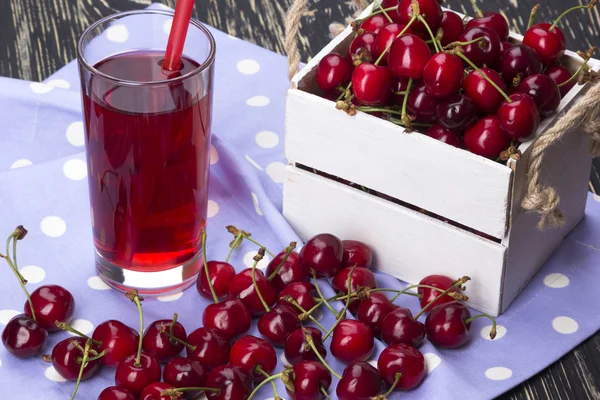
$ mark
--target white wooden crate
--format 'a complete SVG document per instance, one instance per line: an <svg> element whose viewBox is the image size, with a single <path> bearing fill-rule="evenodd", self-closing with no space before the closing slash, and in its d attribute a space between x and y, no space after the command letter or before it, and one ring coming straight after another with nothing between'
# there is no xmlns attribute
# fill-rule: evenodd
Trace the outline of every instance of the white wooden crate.
<svg viewBox="0 0 600 400"><path fill-rule="evenodd" d="M470 306L493 315L501 315L565 237L583 218L591 163L589 138L580 132L574 132L552 148L543 166L542 181L550 183L557 189L566 221L565 227L540 232L537 228L538 216L524 212L520 206L525 193L527 168L533 139L519 146L523 158L503 165L446 144L418 133L405 133L403 128L365 113L349 116L337 109L332 101L319 97L315 80L316 68L322 57L333 51L345 54L353 36L352 29L348 28L327 46L293 78L286 105L286 156L289 160L284 185L283 214L303 240L322 232L330 232L342 238L362 240L374 249L377 268L410 283L415 283L428 274L439 273L455 277L467 275L473 279L468 288ZM576 86L563 98L558 112L541 123L537 136L553 125L560 112L568 108L588 90L587 86ZM314 170L358 184L377 192L383 196L369 194L312 171ZM574 71L578 66L581 58L568 50L562 63ZM455 223L451 224L414 210L422 209ZM600 61L592 60L588 64L595 70L600 70ZM511 35L512 40L520 42L521 36Z"/></svg>

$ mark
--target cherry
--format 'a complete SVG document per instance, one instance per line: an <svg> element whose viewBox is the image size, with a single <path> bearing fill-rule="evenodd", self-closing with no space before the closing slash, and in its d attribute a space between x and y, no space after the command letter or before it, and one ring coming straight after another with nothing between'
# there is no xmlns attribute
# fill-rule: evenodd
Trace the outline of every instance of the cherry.
<svg viewBox="0 0 600 400"><path fill-rule="evenodd" d="M366 19L359 27L366 32L377 34L381 29L389 23L385 15L381 14L376 14Z"/></svg>
<svg viewBox="0 0 600 400"><path fill-rule="evenodd" d="M84 355L83 350L86 343L86 339L79 337L73 337L61 341L53 348L51 356L53 366L60 376L67 380L76 381L80 372L81 364L81 359ZM93 376L97 371L101 365L100 359L97 360L87 361L82 374L81 380L86 380ZM98 352L97 348L93 349Z"/></svg>
<svg viewBox="0 0 600 400"><path fill-rule="evenodd" d="M283 372L288 374L291 381L286 386L286 390L292 400L323 400L325 397L321 390L328 391L331 384L331 374L327 368L318 361L301 361L294 364L292 368Z"/></svg>
<svg viewBox="0 0 600 400"><path fill-rule="evenodd" d="M396 8L396 9L388 11L387 12L387 13L390 17L394 23L401 23L402 18L398 12L398 8ZM399 3L399 0L384 0L379 3L381 3L381 7L385 9L395 7L397 7Z"/></svg>
<svg viewBox="0 0 600 400"><path fill-rule="evenodd" d="M531 97L537 106L541 115L547 116L555 112L560 105L561 97L560 89L552 78L546 75L537 74L528 77L522 81L519 87L519 92L523 93Z"/></svg>
<svg viewBox="0 0 600 400"><path fill-rule="evenodd" d="M416 290L421 297L419 302L422 309L435 300L435 302L433 306L454 301L456 300L450 295L445 295L436 300L437 297L444 291L450 288L455 284L455 280L449 277L442 275L437 275L429 275L423 278L418 284L421 285L431 286L440 289L439 291L431 288L419 286ZM450 292L453 293L457 292L457 288Z"/></svg>
<svg viewBox="0 0 600 400"><path fill-rule="evenodd" d="M143 352L139 356L139 365L136 360L137 355L133 354L124 359L117 367L115 374L115 384L128 390L134 394L139 396L147 385L160 381L161 375L161 368L157 359Z"/></svg>
<svg viewBox="0 0 600 400"><path fill-rule="evenodd" d="M388 68L395 77L402 77L416 79L421 79L425 65L431 56L431 52L429 47L424 40L413 34L406 34L394 40L389 51L388 60Z"/></svg>
<svg viewBox="0 0 600 400"><path fill-rule="evenodd" d="M441 125L437 124L429 128L426 134L428 136L458 148L464 148L464 144L461 137L447 128Z"/></svg>
<svg viewBox="0 0 600 400"><path fill-rule="evenodd" d="M126 389L116 386L112 386L104 389L99 395L97 400L138 400L136 396Z"/></svg>
<svg viewBox="0 0 600 400"><path fill-rule="evenodd" d="M261 370L267 374L271 374L275 368L277 363L277 357L272 345L263 339L251 335L247 335L240 338L235 342L231 348L230 357L230 364L240 367L257 382L264 380L265 376L259 371Z"/></svg>
<svg viewBox="0 0 600 400"><path fill-rule="evenodd" d="M15 356L21 358L26 358L37 355L42 349L47 339L48 333L41 325L23 313L13 317L6 325L2 333L2 341L6 349Z"/></svg>
<svg viewBox="0 0 600 400"><path fill-rule="evenodd" d="M504 98L499 91L495 88L477 71L471 71L467 76L463 84L464 94L473 100L475 106L482 115L495 114L500 106ZM481 71L495 83L499 87L504 91L506 88L503 79L496 71L488 68L482 68Z"/></svg>
<svg viewBox="0 0 600 400"><path fill-rule="evenodd" d="M466 29L469 29L477 27L486 28L494 31L502 41L506 41L509 36L509 27L508 23L506 19L502 14L495 12L485 12L482 17L478 17L470 20L466 25Z"/></svg>
<svg viewBox="0 0 600 400"><path fill-rule="evenodd" d="M406 25L402 24L394 23L386 25L380 29L376 39L376 53L377 57L384 53L391 45L398 35L405 29ZM387 63L389 52L383 57L382 61L384 61ZM410 27L404 33L412 33Z"/></svg>
<svg viewBox="0 0 600 400"><path fill-rule="evenodd" d="M467 341L469 332L471 325L470 321L471 315L469 310L464 303L457 301L438 305L431 309L426 319L425 325L427 337L434 345L444 348L455 348L461 346Z"/></svg>
<svg viewBox="0 0 600 400"><path fill-rule="evenodd" d="M410 114L415 117L418 122L427 123L431 123L435 121L437 117L437 108L439 104L439 99L429 93L423 83L419 83L411 91L408 97L407 104L407 108Z"/></svg>
<svg viewBox="0 0 600 400"><path fill-rule="evenodd" d="M372 353L374 348L374 339L372 331L367 325L360 321L356 320L343 320L334 328L330 348L332 355L341 361L347 363L355 361L363 361L368 359Z"/></svg>
<svg viewBox="0 0 600 400"><path fill-rule="evenodd" d="M370 400L381 393L383 386L383 381L378 370L365 361L352 362L346 367L336 388L336 393L338 400Z"/></svg>
<svg viewBox="0 0 600 400"><path fill-rule="evenodd" d="M382 377L388 384L392 385L396 383L395 390L410 390L418 386L424 378L427 372L424 358L420 351L411 345L403 343L396 343L389 346L383 350L378 359L377 365ZM396 377L399 372L401 374L400 379L396 381Z"/></svg>
<svg viewBox="0 0 600 400"><path fill-rule="evenodd" d="M323 344L322 333L319 329L312 327L307 327L298 329L290 334L284 344L284 352L286 360L289 364L294 365L303 360L309 360L318 361L319 359L311 348L306 342L305 337L305 330L311 335L314 343L319 353L324 357L328 354Z"/></svg>
<svg viewBox="0 0 600 400"><path fill-rule="evenodd" d="M351 293L355 293L364 288L376 288L377 284L375 276L371 270L361 267L346 267L339 271L332 280L332 288L339 294L348 294L348 280L350 275L350 289ZM352 313L356 313L359 305L359 299L351 300L349 308Z"/></svg>
<svg viewBox="0 0 600 400"><path fill-rule="evenodd" d="M504 54L506 51L514 46L512 43L506 41L502 41L500 44L500 56L493 65L489 66L498 71L501 71L503 59L504 59Z"/></svg>
<svg viewBox="0 0 600 400"><path fill-rule="evenodd" d="M382 105L390 98L392 91L393 80L389 70L383 66L379 66L365 62L356 67L352 74L352 83L356 100L363 105Z"/></svg>
<svg viewBox="0 0 600 400"><path fill-rule="evenodd" d="M303 309L308 311L315 306L315 301L312 293L315 289L314 285L308 282L294 282L285 287L280 293L276 304L291 304L286 300L290 298L296 301ZM298 307L294 306L292 308L296 311L297 315L303 313Z"/></svg>
<svg viewBox="0 0 600 400"><path fill-rule="evenodd" d="M466 30L460 35L459 40L461 42L469 42L480 38L484 38L484 40L466 45L462 46L462 50L465 56L477 66L482 67L485 65L492 65L501 57L500 48L500 44L501 40L496 32L490 29L483 27L475 27Z"/></svg>
<svg viewBox="0 0 600 400"><path fill-rule="evenodd" d="M200 327L187 336L187 343L195 347L193 350L187 346L186 351L189 358L197 361L207 368L212 369L222 365L227 364L229 359L230 345L229 341L221 336L218 330L204 327Z"/></svg>
<svg viewBox="0 0 600 400"><path fill-rule="evenodd" d="M391 302L385 293L381 292L375 292L370 294L366 299L360 301L357 312L357 319L369 327L375 336L379 336L381 333L381 325L386 315L399 307Z"/></svg>
<svg viewBox="0 0 600 400"><path fill-rule="evenodd" d="M210 388L219 389L219 392L205 391L206 397L210 400L245 400L251 394L251 379L249 375L245 373L243 368L227 364L216 368L210 372L206 380L206 386Z"/></svg>
<svg viewBox="0 0 600 400"><path fill-rule="evenodd" d="M241 300L237 299L227 299L217 304L210 304L204 310L202 318L204 327L211 329L215 329L224 339L230 340L244 333L250 329L251 323L251 315L247 308Z"/></svg>
<svg viewBox="0 0 600 400"><path fill-rule="evenodd" d="M418 4L420 14L429 26L431 31L435 33L440 26L443 17L443 13L439 3L435 0L416 0ZM397 11L400 18L400 22L407 24L410 22L413 13L412 6L413 0L400 0ZM417 20L410 26L417 32L426 33L426 26L421 21Z"/></svg>
<svg viewBox="0 0 600 400"><path fill-rule="evenodd" d="M279 304L259 318L257 323L258 329L262 336L275 346L279 347L283 347L286 339L293 332L301 327L301 323L296 310L293 306L286 304Z"/></svg>
<svg viewBox="0 0 600 400"><path fill-rule="evenodd" d="M318 65L316 75L316 80L319 87L325 92L333 91L336 87L344 85L350 77L352 66L350 60L346 57L342 57L339 53L332 52L322 58Z"/></svg>
<svg viewBox="0 0 600 400"><path fill-rule="evenodd" d="M457 93L462 86L464 78L464 69L462 60L458 56L441 52L433 55L426 63L423 72L423 81L429 93L439 98L444 98Z"/></svg>
<svg viewBox="0 0 600 400"><path fill-rule="evenodd" d="M572 73L565 67L559 65L555 65L547 68L545 74L549 76L558 85L560 85L567 81L572 77ZM572 80L567 84L559 86L560 94L563 99L567 94L576 84L576 80Z"/></svg>
<svg viewBox="0 0 600 400"><path fill-rule="evenodd" d="M451 11L444 11L440 27L442 29L443 33L441 40L442 45L445 46L450 43L458 41L460 36L464 30L464 26L462 18L457 14Z"/></svg>
<svg viewBox="0 0 600 400"><path fill-rule="evenodd" d="M297 282L306 281L307 279L306 272L302 265L299 254L295 252L291 252L283 265L276 274L269 280L277 292L281 292L285 287L292 283ZM282 251L269 263L266 271L266 275L269 279L272 274L276 271L285 257L287 251Z"/></svg>
<svg viewBox="0 0 600 400"><path fill-rule="evenodd" d="M307 272L310 271L315 271L317 275L326 278L333 276L342 268L343 252L343 245L341 240L332 234L319 234L309 239L302 248L300 252L300 257Z"/></svg>
<svg viewBox="0 0 600 400"><path fill-rule="evenodd" d="M498 158L501 152L507 149L510 143L510 138L506 136L501 126L500 119L496 116L488 116L479 120L470 128L465 132L464 140L466 148L473 153L489 159L494 159Z"/></svg>
<svg viewBox="0 0 600 400"><path fill-rule="evenodd" d="M229 297L234 298L239 298L253 316L262 315L265 311L264 307L256 291L252 278L252 268L247 268L240 272L230 281L229 290ZM266 278L261 270L255 268L255 279L259 291L268 306L273 305L277 298L277 294L272 284Z"/></svg>
<svg viewBox="0 0 600 400"><path fill-rule="evenodd" d="M373 62L377 52L376 45L376 39L377 35L373 33L368 32L354 38L349 47L348 51L354 65L357 65L362 62Z"/></svg>
<svg viewBox="0 0 600 400"><path fill-rule="evenodd" d="M531 97L526 94L521 93L517 93L509 96L512 102L504 101L498 111L498 115L504 134L510 138L516 140L523 142L533 135L537 130L540 123L540 118L536 104Z"/></svg>
<svg viewBox="0 0 600 400"><path fill-rule="evenodd" d="M236 274L234 267L229 263L217 261L207 261L207 266L212 286L218 299L226 298L228 294L229 284ZM203 269L199 275L198 279L196 282L196 288L201 296L212 301L213 297L208 282L205 271Z"/></svg>
<svg viewBox="0 0 600 400"><path fill-rule="evenodd" d="M402 106L404 101L405 95L396 92L406 92L408 89L408 84L410 80L409 78L394 78L393 89L393 93L392 100L393 98L393 103L397 105Z"/></svg>
<svg viewBox="0 0 600 400"><path fill-rule="evenodd" d="M189 358L177 357L168 362L165 367L163 373L163 378L164 382L176 388L191 387L203 387L206 381L208 372L206 368L198 361ZM185 391L183 397L190 399L197 397L199 393L198 391Z"/></svg>
<svg viewBox="0 0 600 400"><path fill-rule="evenodd" d="M101 342L100 350L106 350L106 354L102 358L102 362L108 366L116 366L128 356L136 352L139 340L139 335L134 329L117 320L109 320L103 322L96 327L93 333L92 338L97 341Z"/></svg>
<svg viewBox="0 0 600 400"><path fill-rule="evenodd" d="M388 345L399 343L409 344L416 347L421 345L425 336L425 328L424 324L414 319L410 310L405 308L398 307L386 315L381 323L381 336L384 342Z"/></svg>
<svg viewBox="0 0 600 400"><path fill-rule="evenodd" d="M503 55L501 70L503 78L507 86L517 87L521 80L531 75L538 74L542 72L542 64L539 57L532 48L523 44L518 44L505 51Z"/></svg>
<svg viewBox="0 0 600 400"><path fill-rule="evenodd" d="M172 400L172 397L169 395L161 395L163 391L174 388L173 386L167 383L163 382L154 382L145 387L141 393L140 400Z"/></svg>
<svg viewBox="0 0 600 400"><path fill-rule="evenodd" d="M371 249L364 243L360 241L354 240L342 240L344 252L343 255L343 267L350 267L354 266L359 267L370 268L372 263L373 254Z"/></svg>
<svg viewBox="0 0 600 400"><path fill-rule="evenodd" d="M31 293L31 300L35 313L36 320L40 326L50 332L61 330L56 325L56 320L67 324L71 322L74 313L75 303L73 296L69 291L58 285L45 285L41 286ZM28 301L26 301L24 307L24 311L27 316L32 317L31 309Z"/></svg>
<svg viewBox="0 0 600 400"><path fill-rule="evenodd" d="M551 30L552 24L548 23L542 23L531 26L526 32L523 38L523 44L528 46L536 52L544 65L549 66L555 64L564 53L566 49L566 41L564 35L560 29L555 27Z"/></svg>
<svg viewBox="0 0 600 400"><path fill-rule="evenodd" d="M176 341L170 339L162 330L165 329L170 332L179 339L185 340L187 336L185 329L179 322L165 319L155 321L145 330L142 343L143 350L149 355L154 357L159 361L166 361L180 354L183 349L184 345Z"/></svg>
<svg viewBox="0 0 600 400"><path fill-rule="evenodd" d="M441 100L437 108L437 121L443 126L455 132L462 132L469 127L475 122L477 115L477 110L475 104L472 99L467 96L461 94L457 94Z"/></svg>

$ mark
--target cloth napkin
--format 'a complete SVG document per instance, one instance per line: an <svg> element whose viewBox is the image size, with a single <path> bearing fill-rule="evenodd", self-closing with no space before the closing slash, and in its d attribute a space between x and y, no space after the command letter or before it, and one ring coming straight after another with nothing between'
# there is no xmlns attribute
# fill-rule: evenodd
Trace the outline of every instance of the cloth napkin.
<svg viewBox="0 0 600 400"><path fill-rule="evenodd" d="M77 64L72 62L41 83L0 78L0 234L6 236L20 223L31 232L19 245L19 264L31 291L43 284L60 284L72 292L76 298L75 328L89 334L104 320L118 318L133 327L138 327L137 310L123 295L111 290L95 275ZM392 395L390 399L445 399L480 400L495 397L547 367L600 328L600 311L593 297L600 283L600 199L589 195L586 218L565 241L505 314L498 319L498 336L493 342L486 337L491 326L487 319L476 319L472 325L470 343L457 350L436 349L428 341L420 348L427 362L428 375L418 388L410 392ZM250 232L276 253L298 238L281 214L285 160L283 154L286 77L287 65L284 57L211 28L217 47L211 158L210 202L208 209L208 259L225 258L231 236L223 228L230 223ZM0 380L3 393L11 393L23 399L68 399L74 387L74 382L66 382L40 357L18 360L0 346ZM189 333L201 325L202 310L209 303L192 288L182 293L143 302L146 325L157 319L170 318L175 311ZM0 329L13 316L21 312L25 299L12 273L5 264L0 269ZM81 384L77 399L95 399L103 388L114 384L114 369L104 368L93 378ZM232 262L238 271L250 266L257 247L245 242L233 255ZM107 42L136 41L135 30L124 25L110 27L103 37ZM377 273L378 285L401 289L405 284L386 274ZM50 335L44 353L50 353L53 346L70 335L60 331ZM401 296L396 302L415 311L419 308L415 298ZM334 322L330 312L316 314L323 326L330 327ZM326 359L340 374L345 366L329 354ZM256 398L265 400L274 396L267 384ZM319 283L326 295L334 294L329 284L324 281ZM278 350L278 372L286 363L282 351ZM378 340L372 361L385 346ZM168 34L169 26L157 27L157 34ZM278 383L280 396L289 399L282 384ZM335 377L329 393L335 398ZM259 335L254 324L249 334ZM264 268L269 260L268 256L259 266ZM154 3L153 8L167 8Z"/></svg>

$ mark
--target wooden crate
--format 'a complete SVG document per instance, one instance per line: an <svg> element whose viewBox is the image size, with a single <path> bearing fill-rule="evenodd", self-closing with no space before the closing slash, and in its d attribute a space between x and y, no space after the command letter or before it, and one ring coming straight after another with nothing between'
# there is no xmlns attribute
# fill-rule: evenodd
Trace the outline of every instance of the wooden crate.
<svg viewBox="0 0 600 400"><path fill-rule="evenodd" d="M566 220L563 228L540 231L535 227L540 217L523 211L520 206L526 190L526 178L532 140L519 145L523 158L504 165L456 148L418 133L405 133L403 128L365 113L350 116L336 109L333 102L316 95L319 91L315 81L316 68L322 57L334 50L344 55L353 37L352 28L348 28L328 45L293 78L286 105L286 156L289 160L284 185L283 215L304 240L319 232L330 232L340 237L362 240L374 249L377 268L407 282L416 283L424 276L436 273L457 277L467 275L473 280L468 286L469 303L474 308L496 316L503 313L565 237L583 219L591 162L589 136L575 131L552 148L543 167L542 179L556 188ZM553 125L560 112L569 108L589 88L577 85L563 98L558 112L541 123L537 136ZM562 63L575 72L581 60L574 52L567 51ZM347 181L369 188L370 193L347 185ZM600 61L592 60L588 64L595 70L600 69ZM511 33L511 39L518 43L523 37Z"/></svg>

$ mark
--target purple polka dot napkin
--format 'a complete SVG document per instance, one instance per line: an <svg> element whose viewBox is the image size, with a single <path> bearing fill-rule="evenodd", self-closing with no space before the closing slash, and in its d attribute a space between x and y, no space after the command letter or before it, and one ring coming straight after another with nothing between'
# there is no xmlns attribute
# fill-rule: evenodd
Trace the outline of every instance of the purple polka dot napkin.
<svg viewBox="0 0 600 400"><path fill-rule="evenodd" d="M17 224L23 224L31 233L20 245L19 262L31 291L42 284L57 283L69 289L76 298L75 328L88 334L102 321L116 317L133 327L138 327L137 310L126 298L110 289L95 275L78 75L76 65L73 61L41 84L0 77L0 235L7 235ZM498 337L493 341L487 340L490 322L480 318L472 324L470 344L456 350L440 350L426 342L421 348L428 366L428 376L416 390L389 398L481 400L497 396L548 366L600 328L600 311L595 302L583 294L596 292L600 282L600 199L590 195L585 219L565 241L505 314L499 318ZM217 42L210 197L208 226L210 259L225 258L231 238L224 228L229 223L248 230L276 253L297 238L281 214L285 160L283 154L286 77L287 65L284 57L212 29ZM63 380L50 365L38 357L20 361L0 347L0 379L3 393L14 393L25 399L68 399L75 384ZM209 303L192 288L186 292L144 302L146 323L171 316L176 311L189 333L200 326L203 308ZM2 263L0 270L0 329L14 315L22 311L24 296L8 267ZM114 384L114 369L105 368L92 379L81 384L77 399L96 399L102 388ZM108 42L136 41L135 27L117 25L108 30L103 37ZM257 247L245 242L234 254L231 262L239 270L250 266ZM404 284L385 274L377 273L379 286L402 288ZM50 335L45 352L69 334L60 332ZM418 310L416 299L399 297L396 303ZM334 324L330 313L323 311L317 315L324 327ZM267 384L256 399L267 399L274 396ZM326 360L340 373L345 367L329 355ZM326 296L334 293L327 282L320 282ZM278 351L278 371L286 364L282 352ZM377 341L373 361L385 346ZM168 34L169 26L157 27L157 34ZM289 398L280 382L279 393L284 398ZM335 399L335 378L330 394ZM254 325L249 334L258 334ZM258 266L267 266L268 258Z"/></svg>

